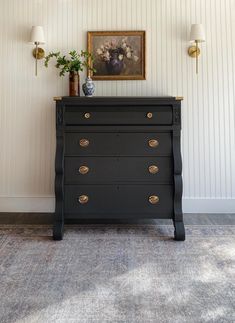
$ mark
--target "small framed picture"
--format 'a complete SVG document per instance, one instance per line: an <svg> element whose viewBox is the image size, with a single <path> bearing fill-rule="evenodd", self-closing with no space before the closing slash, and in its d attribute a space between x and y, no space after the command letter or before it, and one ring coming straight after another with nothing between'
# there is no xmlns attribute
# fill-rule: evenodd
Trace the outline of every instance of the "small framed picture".
<svg viewBox="0 0 235 323"><path fill-rule="evenodd" d="M88 33L88 50L93 56L93 67L96 71L91 73L91 77L95 80L146 80L145 69L145 31L93 31Z"/></svg>

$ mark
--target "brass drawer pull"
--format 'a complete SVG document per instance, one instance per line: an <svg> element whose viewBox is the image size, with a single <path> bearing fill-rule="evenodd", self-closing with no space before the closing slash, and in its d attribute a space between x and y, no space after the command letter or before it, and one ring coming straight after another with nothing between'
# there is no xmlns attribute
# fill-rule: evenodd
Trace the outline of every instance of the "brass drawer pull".
<svg viewBox="0 0 235 323"><path fill-rule="evenodd" d="M152 112L148 112L147 114L147 118L150 119L153 117L153 113Z"/></svg>
<svg viewBox="0 0 235 323"><path fill-rule="evenodd" d="M84 114L84 117L87 119L89 119L91 116L92 115L88 112Z"/></svg>
<svg viewBox="0 0 235 323"><path fill-rule="evenodd" d="M89 167L82 165L84 166L80 166L79 169L79 173L83 175L88 173L89 171Z"/></svg>
<svg viewBox="0 0 235 323"><path fill-rule="evenodd" d="M155 195L149 196L149 199L148 199L151 204L157 204L159 201L159 197Z"/></svg>
<svg viewBox="0 0 235 323"><path fill-rule="evenodd" d="M157 147L159 144L158 140L154 139L150 139L148 142L148 145L153 148Z"/></svg>
<svg viewBox="0 0 235 323"><path fill-rule="evenodd" d="M87 139L80 139L79 144L81 147L85 147L89 146L89 140Z"/></svg>
<svg viewBox="0 0 235 323"><path fill-rule="evenodd" d="M154 174L158 173L159 169L158 166L154 165L152 165L148 167L149 173Z"/></svg>
<svg viewBox="0 0 235 323"><path fill-rule="evenodd" d="M89 199L87 195L83 195L79 196L78 200L80 204L86 204L87 203Z"/></svg>

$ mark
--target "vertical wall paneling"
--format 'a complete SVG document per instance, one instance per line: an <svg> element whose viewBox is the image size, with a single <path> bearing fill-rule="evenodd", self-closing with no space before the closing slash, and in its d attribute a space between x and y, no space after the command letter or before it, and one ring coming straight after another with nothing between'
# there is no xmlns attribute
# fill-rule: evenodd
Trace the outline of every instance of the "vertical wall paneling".
<svg viewBox="0 0 235 323"><path fill-rule="evenodd" d="M44 46L46 52L58 50L64 53L72 49L86 49L87 30L146 30L146 67L147 79L143 81L96 81L96 95L157 95L183 95L185 99L182 104L182 142L184 193L184 211L189 212L235 212L235 61L235 32L235 0L128 0L111 1L107 0L0 0L0 68L1 72L0 85L0 211L53 211L54 203L53 183L54 175L55 131L54 103L52 96L68 95L68 74L63 78L58 77L58 72L51 64L47 70L39 60L38 78L34 76L35 61L31 54L32 46L27 43L31 26L38 24L44 26L46 42ZM206 42L202 44L202 54L199 59L199 75L195 74L195 61L187 55L189 34L191 23L201 23L205 26ZM85 72L81 74L81 83L84 82Z"/></svg>

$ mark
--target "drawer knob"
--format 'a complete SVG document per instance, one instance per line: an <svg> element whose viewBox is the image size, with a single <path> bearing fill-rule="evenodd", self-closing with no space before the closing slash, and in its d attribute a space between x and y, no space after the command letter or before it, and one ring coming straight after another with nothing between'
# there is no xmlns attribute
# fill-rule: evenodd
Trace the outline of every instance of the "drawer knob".
<svg viewBox="0 0 235 323"><path fill-rule="evenodd" d="M89 140L87 139L80 139L79 144L81 147L87 147L89 144Z"/></svg>
<svg viewBox="0 0 235 323"><path fill-rule="evenodd" d="M153 196L149 196L149 202L152 204L157 204L159 201L159 197L155 195L151 195Z"/></svg>
<svg viewBox="0 0 235 323"><path fill-rule="evenodd" d="M148 112L147 114L147 118L150 119L153 117L153 113L152 112Z"/></svg>
<svg viewBox="0 0 235 323"><path fill-rule="evenodd" d="M158 140L152 139L151 138L148 142L148 145L153 148L157 147L159 144Z"/></svg>
<svg viewBox="0 0 235 323"><path fill-rule="evenodd" d="M152 165L148 167L149 173L154 174L158 173L159 169L158 166L154 165Z"/></svg>
<svg viewBox="0 0 235 323"><path fill-rule="evenodd" d="M84 117L87 119L89 119L91 115L88 111L87 113L84 114Z"/></svg>
<svg viewBox="0 0 235 323"><path fill-rule="evenodd" d="M78 200L80 204L86 204L87 203L89 199L87 195L83 195L79 196Z"/></svg>
<svg viewBox="0 0 235 323"><path fill-rule="evenodd" d="M79 173L83 175L83 174L87 174L89 171L89 167L82 165L84 166L80 166L79 169Z"/></svg>

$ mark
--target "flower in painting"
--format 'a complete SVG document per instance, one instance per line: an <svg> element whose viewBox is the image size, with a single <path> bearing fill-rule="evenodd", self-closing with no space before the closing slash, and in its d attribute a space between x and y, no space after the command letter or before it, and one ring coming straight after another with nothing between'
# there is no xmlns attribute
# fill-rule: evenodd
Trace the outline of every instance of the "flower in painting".
<svg viewBox="0 0 235 323"><path fill-rule="evenodd" d="M98 55L101 55L103 53L102 49L98 48L96 52L97 52Z"/></svg>
<svg viewBox="0 0 235 323"><path fill-rule="evenodd" d="M108 41L107 40L104 44L104 48L107 49L109 49L111 46L110 42Z"/></svg>
<svg viewBox="0 0 235 323"><path fill-rule="evenodd" d="M103 57L104 61L109 61L110 59L110 55L109 51L105 51L107 52L103 53Z"/></svg>
<svg viewBox="0 0 235 323"><path fill-rule="evenodd" d="M117 44L116 39L112 39L111 43L111 47L114 48L116 47L116 42Z"/></svg>
<svg viewBox="0 0 235 323"><path fill-rule="evenodd" d="M126 56L129 60L130 59L132 55L130 51L129 50L126 54Z"/></svg>
<svg viewBox="0 0 235 323"><path fill-rule="evenodd" d="M139 57L135 55L133 55L133 59L136 63L139 59Z"/></svg>
<svg viewBox="0 0 235 323"><path fill-rule="evenodd" d="M118 58L120 61L123 60L124 55L120 54L119 54Z"/></svg>

